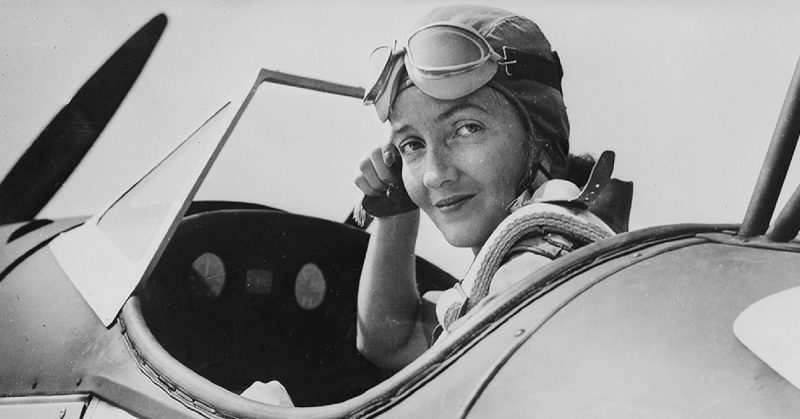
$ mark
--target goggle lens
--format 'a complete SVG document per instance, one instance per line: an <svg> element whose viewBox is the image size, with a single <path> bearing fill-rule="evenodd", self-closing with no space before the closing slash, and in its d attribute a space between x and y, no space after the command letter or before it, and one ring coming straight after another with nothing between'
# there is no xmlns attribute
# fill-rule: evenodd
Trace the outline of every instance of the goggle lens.
<svg viewBox="0 0 800 419"><path fill-rule="evenodd" d="M486 39L472 28L448 23L435 23L419 29L410 35L403 50L387 46L375 49L370 56L370 65L373 77L364 98L364 104L374 105L382 122L388 118L392 101L397 93L399 82L398 78L404 68L414 85L430 96L440 99L448 100L462 97L473 92L488 82L495 74L502 57L493 50Z"/></svg>
<svg viewBox="0 0 800 419"><path fill-rule="evenodd" d="M476 34L457 27L441 26L431 26L418 31L409 37L407 50L412 63L417 69L428 72L438 73L449 72L471 67L481 63L488 59L491 55L488 44Z"/></svg>

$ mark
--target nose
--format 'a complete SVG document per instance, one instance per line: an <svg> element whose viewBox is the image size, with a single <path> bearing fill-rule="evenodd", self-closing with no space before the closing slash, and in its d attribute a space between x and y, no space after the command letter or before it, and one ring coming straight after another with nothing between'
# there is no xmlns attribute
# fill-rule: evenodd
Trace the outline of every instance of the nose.
<svg viewBox="0 0 800 419"><path fill-rule="evenodd" d="M425 159L425 170L423 176L423 183L427 188L432 189L440 188L454 181L457 175L457 172L453 164L451 154L446 147L428 147Z"/></svg>

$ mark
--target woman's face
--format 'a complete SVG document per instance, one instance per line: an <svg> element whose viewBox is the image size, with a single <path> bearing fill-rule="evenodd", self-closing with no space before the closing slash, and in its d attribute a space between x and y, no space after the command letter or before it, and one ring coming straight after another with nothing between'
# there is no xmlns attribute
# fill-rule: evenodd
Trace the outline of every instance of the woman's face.
<svg viewBox="0 0 800 419"><path fill-rule="evenodd" d="M391 140L401 154L403 163L403 181L413 201L429 216L451 245L459 247L470 247L477 252L491 233L507 214L506 208L515 197L518 183L526 171L528 146L526 130L514 107L496 90L485 86L467 97L448 101L431 98L414 86L402 91L395 101L390 119L392 131Z"/></svg>

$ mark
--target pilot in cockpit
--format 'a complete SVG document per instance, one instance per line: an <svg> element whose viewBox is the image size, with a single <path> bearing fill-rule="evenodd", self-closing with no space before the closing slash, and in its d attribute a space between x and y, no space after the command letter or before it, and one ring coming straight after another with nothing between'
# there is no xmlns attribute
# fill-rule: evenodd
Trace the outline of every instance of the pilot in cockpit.
<svg viewBox="0 0 800 419"><path fill-rule="evenodd" d="M442 341L476 305L553 260L573 250L626 229L631 185L609 178L611 168L605 152L599 159L569 154L569 124L562 93L560 59L538 26L527 18L499 9L474 4L436 8L415 24L407 38L375 50L369 58L376 71L376 82L366 90L365 104L374 106L381 121L390 123L391 137L362 161L355 184L365 195L360 209L375 220L359 284L357 338L358 351L381 368L396 370L406 366L438 341ZM452 289L419 295L414 262L420 212L424 212L452 246L471 248L476 258L464 276ZM281 384L273 382L249 388L251 397L286 406L291 403ZM620 195L622 211L613 206ZM609 196L607 185L618 191ZM594 205L600 196L606 203Z"/></svg>
<svg viewBox="0 0 800 419"><path fill-rule="evenodd" d="M381 120L390 122L391 132L388 143L376 149L362 162L356 184L366 196L362 207L376 219L360 281L358 301L358 348L367 358L385 369L403 368L457 326L460 319L487 296L497 293L541 266L574 249L614 234L625 227L614 217L599 217L588 204L601 194L599 187L606 184L610 168L604 152L592 173L592 182L581 191L577 185L584 185L594 162L593 157L569 155L569 124L561 89L562 68L557 54L534 21L500 9L473 5L436 8L417 22L404 44L376 49L371 60L384 63L374 86L367 92L365 103L374 105ZM413 259L421 210L430 218L451 246L471 248L476 257L464 278L450 290L418 295Z"/></svg>

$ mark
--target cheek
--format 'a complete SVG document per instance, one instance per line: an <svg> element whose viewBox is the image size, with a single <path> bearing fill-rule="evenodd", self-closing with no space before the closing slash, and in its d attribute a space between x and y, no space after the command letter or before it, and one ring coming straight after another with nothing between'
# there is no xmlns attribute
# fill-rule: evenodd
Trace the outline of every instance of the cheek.
<svg viewBox="0 0 800 419"><path fill-rule="evenodd" d="M511 195L511 199L516 198L517 188L521 180L527 171L527 157L524 151L517 147L509 146L508 148L494 155L493 158L487 160L484 165L486 178L491 180L496 192L500 194L506 199Z"/></svg>
<svg viewBox="0 0 800 419"><path fill-rule="evenodd" d="M528 159L531 152L530 146L527 135L520 133L517 138L512 142L515 144L513 155L509 156L509 161L514 163L509 164L509 171L514 173L510 175L508 180L514 190L515 195L520 183L527 174L528 170Z"/></svg>
<svg viewBox="0 0 800 419"><path fill-rule="evenodd" d="M507 181L516 195L516 190L523 178L528 172L528 167L527 151L521 151L514 155L514 163L511 167L514 174L508 177Z"/></svg>

